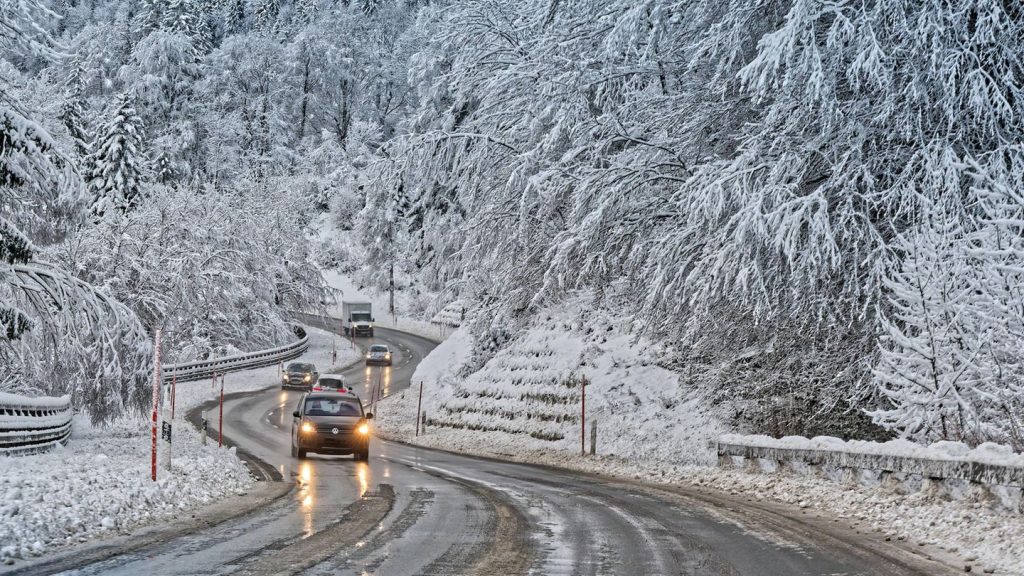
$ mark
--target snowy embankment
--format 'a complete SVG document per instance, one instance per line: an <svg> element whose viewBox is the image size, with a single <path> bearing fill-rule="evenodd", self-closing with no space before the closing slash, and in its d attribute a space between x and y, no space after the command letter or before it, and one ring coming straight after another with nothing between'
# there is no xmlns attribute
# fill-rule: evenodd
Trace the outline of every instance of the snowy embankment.
<svg viewBox="0 0 1024 576"><path fill-rule="evenodd" d="M376 426L381 436L426 446L662 483L690 484L721 490L753 499L775 501L820 511L852 525L855 529L885 533L892 540L939 547L979 572L1024 575L1024 519L975 491L966 491L956 500L924 492L905 493L857 483L837 483L821 478L714 468L715 454L707 444L725 432L719 420L679 383L679 375L658 365L659 348L618 333L608 319L596 317L581 321L580 309L541 314L536 322L475 372L463 374L473 344L465 330L457 330L420 364L410 390L387 399L378 407ZM579 376L587 377L587 418L598 421L597 457L580 456ZM425 433L414 438L418 384L424 382L423 407L428 423ZM916 454L949 453L950 446L913 447ZM590 430L586 430L588 451Z"/></svg>
<svg viewBox="0 0 1024 576"><path fill-rule="evenodd" d="M479 370L465 376L461 372L471 353L471 341L465 330L458 330L422 362L413 379L412 393L399 395L381 406L377 425L382 434L405 439L415 430L416 393L419 382L424 382L423 406L429 433L418 440L424 444L470 452L545 459L553 454L556 462L580 452L581 418L581 382L586 379L587 446L589 451L590 421L598 426L597 458L610 464L627 454L630 461L655 462L675 467L714 462L707 443L724 430L718 419L691 392L682 386L676 374L658 365L664 350L620 331L613 318L586 317L580 308L540 315L534 326L509 343Z"/></svg>
<svg viewBox="0 0 1024 576"><path fill-rule="evenodd" d="M228 497L246 493L255 481L231 448L218 448L215 441L203 447L198 432L183 419L188 409L218 396L220 389L209 380L178 383L171 473L160 468L157 482L151 481L151 424L146 417L124 418L107 427L93 427L85 417L75 417L70 443L48 453L21 457L0 457L0 561L11 563L20 558L31 558L61 547L132 531L148 524L180 518L188 510ZM241 392L278 384L277 366L227 374L224 392ZM317 363L323 373L330 371L332 334L309 327L310 347L301 360ZM361 358L360 352L347 347L339 350L337 368Z"/></svg>

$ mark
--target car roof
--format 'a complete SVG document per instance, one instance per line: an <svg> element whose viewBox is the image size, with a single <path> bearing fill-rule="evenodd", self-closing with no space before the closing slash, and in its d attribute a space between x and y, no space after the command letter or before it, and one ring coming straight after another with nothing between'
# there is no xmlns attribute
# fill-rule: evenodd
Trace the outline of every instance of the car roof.
<svg viewBox="0 0 1024 576"><path fill-rule="evenodd" d="M326 373L320 375L320 379L328 379L333 378L344 381L346 379L344 375L339 373Z"/></svg>

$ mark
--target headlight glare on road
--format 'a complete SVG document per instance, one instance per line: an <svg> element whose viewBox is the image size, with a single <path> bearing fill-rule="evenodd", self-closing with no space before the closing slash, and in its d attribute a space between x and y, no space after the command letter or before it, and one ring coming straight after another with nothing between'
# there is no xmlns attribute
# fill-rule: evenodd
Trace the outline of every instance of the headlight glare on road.
<svg viewBox="0 0 1024 576"><path fill-rule="evenodd" d="M364 423L360 425L359 425L357 429L360 434L363 435L367 435L369 432L369 428L368 424Z"/></svg>
<svg viewBox="0 0 1024 576"><path fill-rule="evenodd" d="M303 422L300 429L302 433L310 434L314 432L315 428L313 424L309 422Z"/></svg>

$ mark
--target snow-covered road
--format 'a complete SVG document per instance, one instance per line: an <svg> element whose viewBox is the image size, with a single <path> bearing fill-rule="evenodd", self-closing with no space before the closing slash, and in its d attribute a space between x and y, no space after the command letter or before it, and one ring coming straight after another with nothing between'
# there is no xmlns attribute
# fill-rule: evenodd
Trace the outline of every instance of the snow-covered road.
<svg viewBox="0 0 1024 576"><path fill-rule="evenodd" d="M237 517L103 560L76 567L79 574L416 574L735 574L792 575L841 574L936 575L954 572L924 557L927 551L904 549L883 541L882 537L859 534L815 513L748 501L740 496L693 488L669 488L552 468L498 461L375 440L369 463L354 462L350 458L313 456L302 462L289 456L290 413L301 393L271 388L230 398L225 407L225 433L230 439L277 470L294 488L285 496ZM380 329L377 340L390 344L397 352L395 368L350 367L345 373L365 398L371 385L380 382L387 394L408 387L416 365L435 344L418 336ZM25 573L49 573L54 566L28 568Z"/></svg>

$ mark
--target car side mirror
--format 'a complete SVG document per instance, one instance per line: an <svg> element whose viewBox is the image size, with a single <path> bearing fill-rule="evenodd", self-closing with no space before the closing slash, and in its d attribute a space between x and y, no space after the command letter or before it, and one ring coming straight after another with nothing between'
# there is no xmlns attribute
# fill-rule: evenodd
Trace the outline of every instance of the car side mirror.
<svg viewBox="0 0 1024 576"><path fill-rule="evenodd" d="M375 322L375 318L371 318L371 322Z"/></svg>
<svg viewBox="0 0 1024 576"><path fill-rule="evenodd" d="M300 417L300 413L298 410L294 410L292 414L293 414L293 418L298 418Z"/></svg>
<svg viewBox="0 0 1024 576"><path fill-rule="evenodd" d="M366 413L365 415L365 419L370 420L372 420L374 417L373 413Z"/></svg>

